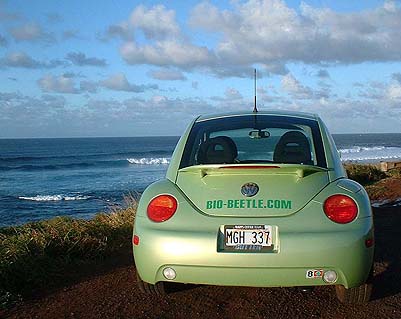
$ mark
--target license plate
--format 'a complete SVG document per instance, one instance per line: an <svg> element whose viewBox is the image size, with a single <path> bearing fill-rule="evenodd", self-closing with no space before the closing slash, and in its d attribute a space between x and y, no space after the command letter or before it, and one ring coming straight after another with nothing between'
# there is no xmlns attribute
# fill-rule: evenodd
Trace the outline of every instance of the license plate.
<svg viewBox="0 0 401 319"><path fill-rule="evenodd" d="M225 247L229 249L240 250L260 250L264 248L272 246L272 226L268 225L227 225L224 229L224 233Z"/></svg>

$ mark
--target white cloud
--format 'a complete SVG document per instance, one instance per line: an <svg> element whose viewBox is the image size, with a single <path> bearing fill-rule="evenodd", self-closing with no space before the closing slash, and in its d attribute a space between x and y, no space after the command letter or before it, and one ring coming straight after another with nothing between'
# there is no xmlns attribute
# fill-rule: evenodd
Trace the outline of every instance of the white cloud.
<svg viewBox="0 0 401 319"><path fill-rule="evenodd" d="M101 86L111 90L122 91L138 93L150 89L156 89L159 87L156 85L137 85L129 83L129 82L126 77L123 73L118 73L113 75L112 75L108 78L100 82Z"/></svg>
<svg viewBox="0 0 401 319"><path fill-rule="evenodd" d="M232 88L227 88L225 92L225 94L226 98L230 100L234 100L243 99L243 97L241 93L236 89Z"/></svg>
<svg viewBox="0 0 401 319"><path fill-rule="evenodd" d="M37 82L40 88L45 92L63 93L74 94L79 93L79 91L75 86L75 84L72 78L66 77L62 75L60 76L46 75L37 81Z"/></svg>
<svg viewBox="0 0 401 319"><path fill-rule="evenodd" d="M151 97L151 102L154 102L152 103L160 106L167 103L165 102L168 102L168 98L165 96L160 95L156 95Z"/></svg>
<svg viewBox="0 0 401 319"><path fill-rule="evenodd" d="M111 75L104 80L98 81L83 80L79 82L79 88L78 88L74 79L80 76L72 73L65 73L59 76L46 75L37 81L38 85L44 92L63 93L77 94L80 93L97 93L99 88L105 88L110 90L137 93L141 93L150 90L157 90L158 86L155 84L142 84L138 85L130 83L127 79L124 73L118 73Z"/></svg>
<svg viewBox="0 0 401 319"><path fill-rule="evenodd" d="M130 91L131 85L128 81L124 74L120 73L111 76L107 79L102 82L103 86L110 89L114 90L125 91Z"/></svg>
<svg viewBox="0 0 401 319"><path fill-rule="evenodd" d="M32 41L30 42L38 41L53 42L54 40L54 36L50 33L44 31L40 25L36 23L27 23L10 29L10 32L13 38L17 41Z"/></svg>
<svg viewBox="0 0 401 319"><path fill-rule="evenodd" d="M202 29L213 34L217 41L215 45L207 47L191 42L189 32L186 36L176 22L175 12L160 5L149 9L141 5L135 8L131 15L130 22L136 30L141 30L149 41L126 41L120 49L121 56L130 64L145 64L175 67L187 70L196 68L205 70L219 77L250 77L250 69L256 64L269 73L282 74L289 73L286 64L290 62L302 62L308 64L316 64L359 63L369 61L401 61L401 38L398 33L401 28L401 8L389 1L378 7L357 12L339 12L326 8L314 8L302 2L298 10L291 8L282 0L251 0L244 2L235 2L231 8L222 10L207 1L194 6L188 22L191 27Z"/></svg>
<svg viewBox="0 0 401 319"><path fill-rule="evenodd" d="M281 83L283 90L289 93L293 98L298 99L310 99L313 97L313 93L312 89L308 87L303 85L290 73L288 73L288 74L282 77Z"/></svg>
<svg viewBox="0 0 401 319"><path fill-rule="evenodd" d="M145 45L141 46L134 42L127 42L121 47L120 52L123 58L130 64L149 64L161 66L177 66L186 69L190 69L199 66L209 65L209 64L213 63L213 56L206 47L200 47L187 43L180 43L173 40L166 40L162 41L158 41L155 45Z"/></svg>
<svg viewBox="0 0 401 319"><path fill-rule="evenodd" d="M389 99L393 100L397 100L401 101L401 84L397 84L399 83L395 84L391 84L388 88L387 91L387 95Z"/></svg>
<svg viewBox="0 0 401 319"><path fill-rule="evenodd" d="M60 66L65 66L66 64L65 62L58 60L51 60L46 62L37 60L33 58L24 52L12 52L0 59L0 67L26 68L29 69L39 69L54 68Z"/></svg>
<svg viewBox="0 0 401 319"><path fill-rule="evenodd" d="M149 72L149 75L153 78L158 80L175 81L179 80L183 81L187 79L181 71L166 68L162 68L164 69L154 70Z"/></svg>
<svg viewBox="0 0 401 319"><path fill-rule="evenodd" d="M236 27L239 18L237 14L231 11L226 10L222 11L208 2L203 2L196 5L192 11L190 15L189 24L194 27L199 27L212 32L219 30L222 32L226 32Z"/></svg>
<svg viewBox="0 0 401 319"><path fill-rule="evenodd" d="M102 67L107 65L106 60L104 59L93 57L87 57L84 53L80 52L71 52L67 54L66 59L70 61L75 65L80 66L97 66Z"/></svg>
<svg viewBox="0 0 401 319"><path fill-rule="evenodd" d="M166 9L163 5L157 5L149 9L143 5L140 5L135 8L130 17L130 23L136 28L142 30L145 35L148 39L162 39L166 37L176 37L180 36L180 29L178 25L175 20L175 11Z"/></svg>

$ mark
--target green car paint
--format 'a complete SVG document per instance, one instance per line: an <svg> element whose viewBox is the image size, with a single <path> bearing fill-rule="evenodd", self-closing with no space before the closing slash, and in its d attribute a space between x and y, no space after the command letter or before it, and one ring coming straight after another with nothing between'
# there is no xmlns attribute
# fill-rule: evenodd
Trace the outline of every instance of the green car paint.
<svg viewBox="0 0 401 319"><path fill-rule="evenodd" d="M317 116L303 113L267 112L251 113L246 112L198 117L192 122L180 139L175 149L165 178L149 186L141 196L134 225L134 235L140 239L133 251L138 274L143 281L150 284L168 280L163 276L163 269L170 267L177 271L173 282L201 284L269 287L280 286L295 286L342 285L346 288L358 287L367 281L373 262L373 245L367 246L365 241L373 239L373 223L370 202L366 192L358 183L348 179L332 138L323 122ZM319 143L312 152L313 163L229 163L185 165L185 159L188 146L197 126L232 119L238 124L255 116L255 128L261 119L290 121L283 128L298 126L307 132L308 128L299 124L291 124L293 120L306 121L316 126L311 138ZM225 245L225 229L228 225L241 225L245 227L255 225L269 225L271 246L254 249L230 248ZM335 194L346 195L354 200L358 209L357 217L351 222L342 224L334 222L327 217L323 208L326 199ZM153 222L147 215L148 204L160 194L169 194L177 200L177 210L171 218L163 222ZM258 186L258 193L248 197L241 193L241 187L250 183ZM333 269L339 277L333 284L323 281L323 273ZM272 131L283 129L273 127ZM263 143L268 140L252 142Z"/></svg>

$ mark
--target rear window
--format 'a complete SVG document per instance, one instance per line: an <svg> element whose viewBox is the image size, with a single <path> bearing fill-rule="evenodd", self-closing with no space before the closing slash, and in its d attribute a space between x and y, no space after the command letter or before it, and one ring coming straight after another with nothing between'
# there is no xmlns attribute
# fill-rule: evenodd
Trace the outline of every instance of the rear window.
<svg viewBox="0 0 401 319"><path fill-rule="evenodd" d="M206 120L195 123L190 133L184 152L180 168L196 165L207 164L238 164L261 163L272 163L313 165L327 168L320 132L317 121L300 118L279 116L259 115L246 115Z"/></svg>

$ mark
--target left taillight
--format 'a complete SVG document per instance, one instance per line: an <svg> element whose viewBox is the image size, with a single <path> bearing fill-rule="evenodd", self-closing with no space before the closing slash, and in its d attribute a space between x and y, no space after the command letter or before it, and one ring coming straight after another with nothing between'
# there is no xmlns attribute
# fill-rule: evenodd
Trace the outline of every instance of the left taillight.
<svg viewBox="0 0 401 319"><path fill-rule="evenodd" d="M150 220L157 222L163 222L171 218L175 213L177 209L178 205L176 198L171 195L165 194L164 195L160 195L152 199L148 205L147 210L147 214Z"/></svg>

